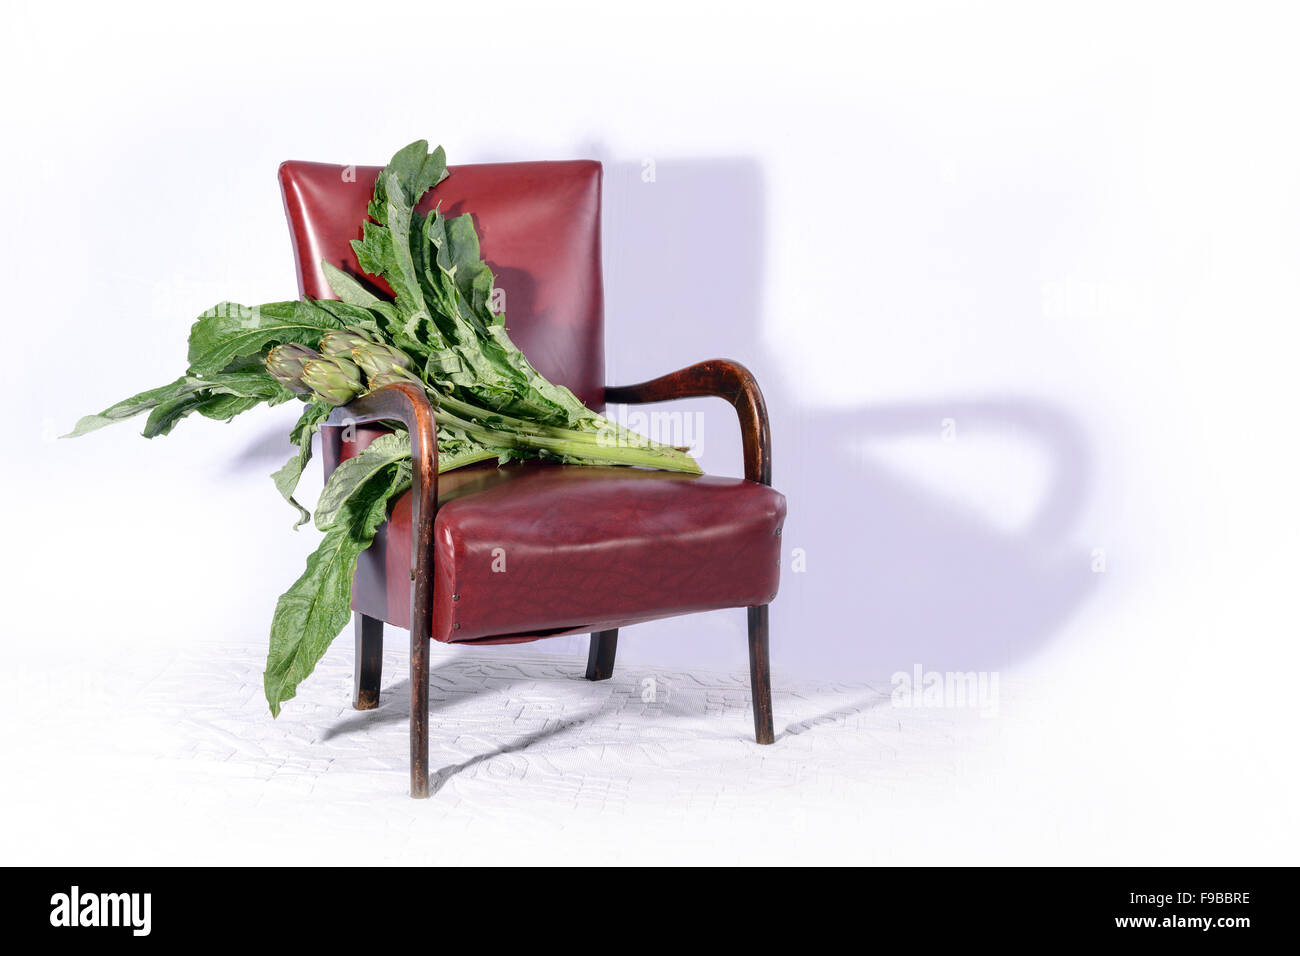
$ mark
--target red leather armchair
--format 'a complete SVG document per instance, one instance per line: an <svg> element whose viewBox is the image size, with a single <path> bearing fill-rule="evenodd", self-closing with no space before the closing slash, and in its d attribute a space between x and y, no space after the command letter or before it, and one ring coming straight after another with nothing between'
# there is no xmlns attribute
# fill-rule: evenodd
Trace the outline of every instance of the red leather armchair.
<svg viewBox="0 0 1300 956"><path fill-rule="evenodd" d="M447 215L473 212L483 251L506 295L510 335L543 375L569 388L591 408L710 395L726 398L739 412L746 479L530 462L499 467L490 462L438 475L435 430L429 401L417 386L389 386L337 410L321 433L326 474L384 432L383 422L403 421L411 433L415 468L412 490L398 500L374 544L361 558L354 584L356 663L354 706L364 710L378 705L384 621L411 630L411 794L423 798L428 792L428 641L481 644L521 643L570 633L592 633L586 679L611 677L619 627L670 616L728 607L747 607L755 735L761 745L774 742L768 657L768 604L777 594L785 499L770 487L771 455L766 408L754 376L737 363L713 359L638 385L607 388L604 382L603 299L600 247L601 166L594 161L460 165L425 198L422 209L439 202ZM279 171L303 295L331 297L319 260L359 273L349 241L357 237L379 168L286 161Z"/></svg>

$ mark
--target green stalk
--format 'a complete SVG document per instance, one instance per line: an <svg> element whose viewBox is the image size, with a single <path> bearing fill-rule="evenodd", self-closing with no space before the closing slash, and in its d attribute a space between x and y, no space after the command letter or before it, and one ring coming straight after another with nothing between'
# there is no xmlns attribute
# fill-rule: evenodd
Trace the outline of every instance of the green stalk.
<svg viewBox="0 0 1300 956"><path fill-rule="evenodd" d="M492 449L483 449L476 451L453 454L440 454L438 460L438 473L442 474L464 466L487 460L496 460L499 456L499 451Z"/></svg>
<svg viewBox="0 0 1300 956"><path fill-rule="evenodd" d="M435 408L434 417L436 422L457 428L489 444L546 451L558 455L604 465L637 465L691 474L700 474L701 470L696 462L687 455L664 446L645 448L602 445L586 440L589 434L565 429L554 429L559 435L538 435L490 428L459 417L441 408Z"/></svg>
<svg viewBox="0 0 1300 956"><path fill-rule="evenodd" d="M482 408L426 386L433 400L446 409L461 418L493 428L500 427L521 434L555 438L566 441L584 443L601 447L610 447L601 437L598 431L585 431L527 421L498 412ZM688 449L655 442L608 419L592 413L590 421L602 422L617 434L617 447L635 447L645 449L663 448L685 453Z"/></svg>

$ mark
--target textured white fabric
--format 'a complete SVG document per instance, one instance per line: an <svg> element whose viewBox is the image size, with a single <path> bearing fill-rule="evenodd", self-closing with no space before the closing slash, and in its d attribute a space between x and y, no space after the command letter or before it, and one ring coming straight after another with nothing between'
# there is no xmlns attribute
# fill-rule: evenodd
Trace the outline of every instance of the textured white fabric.
<svg viewBox="0 0 1300 956"><path fill-rule="evenodd" d="M2 849L9 862L435 862L503 860L727 861L827 857L851 850L835 836L882 824L880 811L943 797L965 751L996 724L965 710L900 710L891 706L887 685L774 682L777 744L762 748L753 742L747 674L692 673L619 663L611 681L582 680L585 659L530 651L434 646L431 682L431 760L434 794L427 802L408 798L408 692L405 632L389 630L380 708L365 713L351 709L352 643L343 635L276 721L269 716L260 686L264 647L255 642L197 646L60 666L57 648L42 651L45 679L15 689L22 716L7 721L5 805L31 825L7 828Z"/></svg>

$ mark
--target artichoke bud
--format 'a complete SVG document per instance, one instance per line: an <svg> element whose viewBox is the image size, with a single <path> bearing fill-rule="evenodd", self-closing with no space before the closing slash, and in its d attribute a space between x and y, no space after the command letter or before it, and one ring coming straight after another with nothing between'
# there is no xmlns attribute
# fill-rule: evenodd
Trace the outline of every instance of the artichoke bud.
<svg viewBox="0 0 1300 956"><path fill-rule="evenodd" d="M341 356L347 359L354 348L370 345L370 341L366 336L348 329L326 331L321 339L321 353L332 357Z"/></svg>
<svg viewBox="0 0 1300 956"><path fill-rule="evenodd" d="M388 385L404 382L409 382L422 385L423 384L417 376L403 368L391 365L388 370L371 375L367 375L370 388L375 389Z"/></svg>
<svg viewBox="0 0 1300 956"><path fill-rule="evenodd" d="M319 354L309 348L295 344L283 344L270 349L264 361L265 366L269 374L291 391L299 395L310 394L310 389L303 381L304 363L310 360L319 359Z"/></svg>
<svg viewBox="0 0 1300 956"><path fill-rule="evenodd" d="M395 369L408 369L412 361L404 352L386 345L364 342L351 348L351 358L364 372L373 386L376 378L387 374Z"/></svg>
<svg viewBox="0 0 1300 956"><path fill-rule="evenodd" d="M304 361L303 366L302 380L321 399L333 405L343 405L348 403L363 390L360 371L356 365L344 358L335 355Z"/></svg>

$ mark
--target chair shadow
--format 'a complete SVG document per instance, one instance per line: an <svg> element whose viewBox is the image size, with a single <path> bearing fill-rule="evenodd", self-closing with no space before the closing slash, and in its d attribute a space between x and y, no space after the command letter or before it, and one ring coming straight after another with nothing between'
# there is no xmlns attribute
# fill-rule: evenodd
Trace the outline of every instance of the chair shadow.
<svg viewBox="0 0 1300 956"><path fill-rule="evenodd" d="M321 740L329 740L380 724L409 721L410 680L406 678L382 688L378 706L369 710L355 712L348 717L333 724L321 734ZM469 694L455 689L456 673L474 665L478 662L451 659L432 669L430 674L431 690L429 704L429 713L434 716L444 707ZM459 679L467 681L474 680L473 690L484 692L505 691L519 684L533 683L541 679L524 677L492 679L489 686L463 674ZM446 697L434 696L438 690L447 690ZM576 677L581 677L581 671L575 668ZM452 685L438 683L440 679Z"/></svg>
<svg viewBox="0 0 1300 956"><path fill-rule="evenodd" d="M1031 655L1052 638L1099 587L1101 579L1091 568L1091 549L1073 540L1075 525L1088 497L1092 466L1088 444L1078 421L1061 406L1045 401L1013 396L883 405L860 410L809 414L791 443L805 451L831 449L804 480L805 493L839 505L828 512L792 508L785 541L805 551L809 571L784 575L788 606L773 605L774 625L827 635L822 642L800 642L796 651L817 664L814 671L868 677L909 669L915 663L943 671L996 670ZM903 435L937 440L943 418L960 421L963 443L1010 432L1043 451L1049 463L1048 485L1026 521L1018 528L999 527L973 506L941 496L893 469L879 450ZM844 447L845 435L862 451L855 455Z"/></svg>
<svg viewBox="0 0 1300 956"><path fill-rule="evenodd" d="M523 752L544 741L552 741L598 718L606 708L604 706L580 716L529 734L484 753L478 754L458 764L449 765L432 772L430 776L430 796L435 795L453 779L460 774L480 764L500 756Z"/></svg>
<svg viewBox="0 0 1300 956"><path fill-rule="evenodd" d="M795 736L814 731L823 726L839 724L853 717L884 707L890 703L890 695L880 692L874 692L869 696L861 698L855 703L835 708L812 717L790 723L776 735L777 742L787 736Z"/></svg>
<svg viewBox="0 0 1300 956"><path fill-rule="evenodd" d="M782 592L772 606L772 655L778 672L866 681L921 663L934 670L994 669L1028 657L1049 642L1096 591L1100 580L1090 567L1091 547L1076 541L1076 525L1089 500L1095 469L1085 427L1075 411L1049 394L936 394L922 386L911 400L834 409L813 404L787 376L795 371L763 345L761 291L766 280L764 171L756 158L740 157L699 160L657 160L649 183L644 163L605 161L605 238L608 381L637 382L709 357L731 357L749 366L762 385L771 417L775 486L787 496L789 512L783 535ZM958 500L920 485L890 465L889 444L902 437L941 441L941 421L959 421L960 443L1013 434L1041 450L1049 463L1049 485L1029 522L1016 531L998 527L979 506L988 478L973 476ZM701 415L707 436L701 460L709 473L739 474L740 450L734 412L716 399L673 404ZM705 630L718 626L707 615L642 626L668 658L732 664L734 650L721 657L706 649ZM805 571L796 566L794 549L801 550Z"/></svg>
<svg viewBox="0 0 1300 956"><path fill-rule="evenodd" d="M615 693L605 697L598 706L562 719L456 764L448 765L431 772L430 793L436 793L458 774L496 757L523 752L538 744L551 741L594 723L610 712L622 706L623 694ZM492 679L486 684L477 676L466 672L480 666L480 660L451 660L431 672L431 682L441 675L442 682L431 687L430 714L435 717L442 706L475 693L508 693L509 689L520 684L537 684L561 680L566 677L520 675L516 678ZM409 680L401 680L383 689L378 708L357 712L347 719L335 723L322 733L321 740L328 740L354 733L379 724L409 721ZM662 706L658 716L698 716L695 710L668 700ZM629 683L626 694L639 694L639 685ZM572 680L585 680L579 667L575 667ZM734 734L720 733L712 736L730 739ZM439 689L447 694L443 697L432 696ZM699 739L701 735L695 732L691 739ZM456 687L462 681L466 687Z"/></svg>

